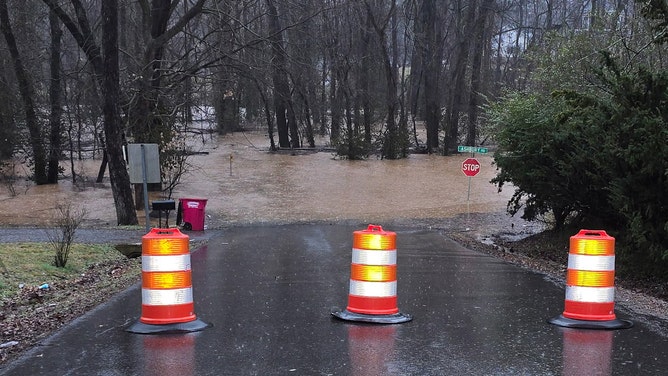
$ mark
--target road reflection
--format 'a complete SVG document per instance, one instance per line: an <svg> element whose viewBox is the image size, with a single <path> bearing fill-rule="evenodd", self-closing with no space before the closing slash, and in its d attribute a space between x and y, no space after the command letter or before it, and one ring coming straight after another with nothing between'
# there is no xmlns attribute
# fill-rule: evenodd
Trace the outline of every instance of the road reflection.
<svg viewBox="0 0 668 376"><path fill-rule="evenodd" d="M182 376L195 375L195 347L196 333L191 333L187 334L147 335L142 335L143 363L143 375L152 376Z"/></svg>
<svg viewBox="0 0 668 376"><path fill-rule="evenodd" d="M394 359L393 355L396 329L396 325L376 325L360 324L358 325L347 325L348 345L352 371L352 376L369 376L386 375L390 373L388 369L388 363Z"/></svg>
<svg viewBox="0 0 668 376"><path fill-rule="evenodd" d="M587 376L596 375L603 376L612 375L612 368L611 363L614 331L608 330L593 330L562 328L563 340L563 376Z"/></svg>

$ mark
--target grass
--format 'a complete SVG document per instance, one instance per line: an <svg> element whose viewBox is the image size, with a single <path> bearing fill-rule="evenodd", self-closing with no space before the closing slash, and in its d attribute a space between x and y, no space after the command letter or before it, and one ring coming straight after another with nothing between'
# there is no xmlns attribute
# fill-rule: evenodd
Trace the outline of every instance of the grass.
<svg viewBox="0 0 668 376"><path fill-rule="evenodd" d="M54 266L55 251L49 243L9 243L0 245L0 299L12 296L20 291L20 285L29 286L39 286L45 283L51 284L55 281L69 279L81 274L92 265L102 262L126 258L110 245L73 244L67 264L63 269Z"/></svg>

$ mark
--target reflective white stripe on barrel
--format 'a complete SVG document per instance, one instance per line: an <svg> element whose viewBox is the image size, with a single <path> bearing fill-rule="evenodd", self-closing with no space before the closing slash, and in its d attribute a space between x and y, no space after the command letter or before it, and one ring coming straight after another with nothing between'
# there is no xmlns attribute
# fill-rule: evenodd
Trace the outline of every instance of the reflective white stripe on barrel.
<svg viewBox="0 0 668 376"><path fill-rule="evenodd" d="M597 256L573 254L569 254L568 259L568 269L572 269L590 271L615 271L615 256Z"/></svg>
<svg viewBox="0 0 668 376"><path fill-rule="evenodd" d="M397 287L397 281L387 282L371 282L354 280L350 279L350 285L349 294L352 295L370 297L392 297L396 295Z"/></svg>
<svg viewBox="0 0 668 376"><path fill-rule="evenodd" d="M142 256L142 271L149 272L170 272L191 270L190 254L185 254L181 255L151 256Z"/></svg>
<svg viewBox="0 0 668 376"><path fill-rule="evenodd" d="M356 264L373 265L396 265L396 250L367 250L352 248L352 263Z"/></svg>
<svg viewBox="0 0 668 376"><path fill-rule="evenodd" d="M614 302L614 287L593 287L571 286L566 286L566 300L580 302L604 303Z"/></svg>
<svg viewBox="0 0 668 376"><path fill-rule="evenodd" d="M193 299L192 288L185 288L181 289L142 289L142 303L146 305L172 305L192 303Z"/></svg>

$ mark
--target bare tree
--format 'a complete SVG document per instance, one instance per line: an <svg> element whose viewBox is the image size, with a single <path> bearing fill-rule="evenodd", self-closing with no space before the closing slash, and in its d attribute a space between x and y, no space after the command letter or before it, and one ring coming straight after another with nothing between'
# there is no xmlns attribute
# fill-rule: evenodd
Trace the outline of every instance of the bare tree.
<svg viewBox="0 0 668 376"><path fill-rule="evenodd" d="M383 149L382 154L384 158L393 159L399 158L403 156L401 135L396 122L396 116L398 104L397 91L396 55L394 52L396 44L394 37L396 30L390 26L396 10L396 1L391 0L388 9L382 14L377 14L378 10L373 7L369 1L365 1L366 12L374 31L375 31L381 54L380 56L385 76L385 90L387 114L386 123L385 136L383 140ZM391 29L392 42L389 47L386 38L386 30Z"/></svg>
<svg viewBox="0 0 668 376"><path fill-rule="evenodd" d="M448 7L436 0L425 0L416 4L414 8L416 13L414 25L415 50L413 55L412 78L412 103L413 116L417 116L419 99L424 103L424 116L426 128L426 144L427 152L431 153L439 148L439 135L442 105L440 84L441 80L443 52L444 46L444 33L443 26ZM420 87L425 87L420 97Z"/></svg>
<svg viewBox="0 0 668 376"><path fill-rule="evenodd" d="M51 40L50 59L50 80L49 85L50 113L49 118L50 128L50 146L48 160L48 171L47 182L54 184L58 182L59 162L61 156L62 136L61 138L62 126L62 97L63 89L61 77L61 56L62 35L61 24L54 12L49 11L49 20Z"/></svg>
<svg viewBox="0 0 668 376"><path fill-rule="evenodd" d="M61 7L59 2L55 0L43 0L62 22L72 35L86 55L94 71L103 98L104 130L107 148L111 187L116 209L118 225L133 225L138 223L137 216L134 207L129 177L122 151L123 135L118 104L120 96L118 54L118 0L108 0L102 1L101 12L103 36L101 49L97 42L84 7L80 0L70 0L75 16L75 20Z"/></svg>
<svg viewBox="0 0 668 376"><path fill-rule="evenodd" d="M7 4L7 0L0 0L0 30L3 34L6 42L12 59L22 101L26 125L28 129L34 165L34 180L36 184L45 184L48 182L47 177L47 164L46 154L43 137L35 107L33 87L29 79L29 74L21 57L10 20Z"/></svg>
<svg viewBox="0 0 668 376"><path fill-rule="evenodd" d="M615 35L634 34L637 26L621 27L634 14L627 0L603 1L512 0L503 2L488 0L401 0L248 0L241 2L214 0L117 0L108 5L100 1L43 0L70 32L61 38L53 23L50 37L46 27L22 27L39 37L42 50L51 46L51 67L33 57L31 50L23 47L29 39L14 30L17 61L24 63L24 74L34 87L31 93L15 69L2 70L6 86L27 88L25 92L0 103L1 122L11 124L15 110L5 102L24 103L18 123L21 136L39 132L40 143L28 144L27 150L45 144L49 174L57 170L57 159L63 149L58 145L58 119L68 121L72 158L85 158L86 142L94 142L93 153L100 152L98 136L102 122L113 190L122 190L124 165L119 150L125 140L173 145L169 141L190 130L192 106L214 107L220 133L233 132L254 121L266 122L273 148L277 147L273 135L278 134L278 147L315 146L315 133L329 134L332 146L346 145L350 151L362 144L365 153L377 146L384 158L401 158L407 151L407 118L413 115L414 141L419 144L416 119L425 119L427 152L453 153L458 142L477 143L485 119L479 115L485 97L493 99L505 89L534 88L543 82L534 77L549 77L549 73L532 71L535 57L549 59L549 52L562 45L554 36L567 38L569 34L598 40L595 46L605 46L606 34L599 31L620 24ZM102 4L108 12L119 11L121 57L104 54L100 32ZM619 43L612 47L629 57L643 56L649 64L662 64L663 58L652 60ZM31 98L35 121L26 121L25 97ZM10 6L7 19L19 23L21 14ZM104 59L120 67L120 71L107 73ZM40 118L39 108L51 109L49 118ZM249 120L242 123L240 108ZM106 102L106 97L114 98L115 106ZM59 97L56 87L64 89Z"/></svg>
<svg viewBox="0 0 668 376"><path fill-rule="evenodd" d="M278 10L273 0L266 0L268 8L269 39L272 53L271 65L274 90L274 108L279 138L279 147L286 148L298 148L301 146L293 107L290 84L289 84L286 61L286 51L284 45L283 35Z"/></svg>
<svg viewBox="0 0 668 376"><path fill-rule="evenodd" d="M477 26L474 31L472 47L471 80L470 87L468 109L468 125L465 145L477 145L477 134L478 126L477 122L482 88L483 88L482 78L484 74L483 69L483 60L484 56L488 56L488 44L485 40L489 40L489 31L490 27L489 16L492 12L493 0L483 0L478 11L475 23Z"/></svg>
<svg viewBox="0 0 668 376"><path fill-rule="evenodd" d="M175 36L183 31L187 24L200 15L206 0L198 0L180 14L176 5L179 1L165 0L151 0L150 4L146 1L140 1L142 24L143 28L139 34L145 38L141 43L137 43L139 67L136 75L134 95L130 98L123 98L128 108L130 130L136 142L151 142L158 143L169 142L167 135L171 133L173 120L171 116L172 108L166 100L169 96L169 88L178 87L171 81L167 83L168 71L166 56L166 51L168 44ZM171 78L177 81L184 79L179 74ZM189 51L183 51L178 57L182 57ZM185 69L193 69L191 66Z"/></svg>

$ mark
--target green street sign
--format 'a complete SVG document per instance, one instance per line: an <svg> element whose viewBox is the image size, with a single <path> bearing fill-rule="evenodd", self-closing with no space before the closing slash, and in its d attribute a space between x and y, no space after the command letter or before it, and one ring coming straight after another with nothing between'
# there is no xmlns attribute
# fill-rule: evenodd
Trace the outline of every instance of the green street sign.
<svg viewBox="0 0 668 376"><path fill-rule="evenodd" d="M486 153L488 152L488 148L483 147L467 146L459 145L457 150L458 152L475 153Z"/></svg>

